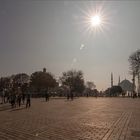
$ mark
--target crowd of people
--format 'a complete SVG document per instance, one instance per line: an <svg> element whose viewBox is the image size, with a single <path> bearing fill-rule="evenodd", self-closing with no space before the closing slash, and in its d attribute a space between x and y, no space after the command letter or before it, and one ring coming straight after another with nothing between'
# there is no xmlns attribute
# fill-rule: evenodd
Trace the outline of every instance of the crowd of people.
<svg viewBox="0 0 140 140"><path fill-rule="evenodd" d="M22 104L26 106L26 108L29 108L31 105L31 96L29 91L27 90L26 92L22 92L21 88L19 86L18 88L14 89L16 88L10 89L2 89L1 92L1 104L3 104L10 103L12 108L20 107Z"/></svg>

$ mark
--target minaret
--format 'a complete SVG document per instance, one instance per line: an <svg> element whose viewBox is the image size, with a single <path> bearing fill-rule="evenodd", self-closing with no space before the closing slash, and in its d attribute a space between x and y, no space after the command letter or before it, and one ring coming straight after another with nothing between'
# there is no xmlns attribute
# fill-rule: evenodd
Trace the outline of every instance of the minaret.
<svg viewBox="0 0 140 140"><path fill-rule="evenodd" d="M119 75L118 86L120 85L120 77Z"/></svg>
<svg viewBox="0 0 140 140"><path fill-rule="evenodd" d="M111 72L111 88L113 85L113 74Z"/></svg>

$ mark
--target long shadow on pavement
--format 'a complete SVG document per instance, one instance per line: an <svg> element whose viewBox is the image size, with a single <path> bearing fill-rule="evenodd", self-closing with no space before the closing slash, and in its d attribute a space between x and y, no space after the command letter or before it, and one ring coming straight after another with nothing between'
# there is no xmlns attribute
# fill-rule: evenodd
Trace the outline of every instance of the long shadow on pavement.
<svg viewBox="0 0 140 140"><path fill-rule="evenodd" d="M0 111L5 111L11 109L11 106L6 104L2 104L2 106L0 106Z"/></svg>
<svg viewBox="0 0 140 140"><path fill-rule="evenodd" d="M26 109L26 107L21 107L23 108L15 108L10 111L18 111Z"/></svg>

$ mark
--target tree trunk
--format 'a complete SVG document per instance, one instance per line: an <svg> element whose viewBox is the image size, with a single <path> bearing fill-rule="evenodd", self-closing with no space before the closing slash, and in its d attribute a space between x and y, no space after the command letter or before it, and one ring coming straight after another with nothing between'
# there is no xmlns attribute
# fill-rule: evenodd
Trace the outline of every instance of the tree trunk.
<svg viewBox="0 0 140 140"><path fill-rule="evenodd" d="M140 73L138 73L138 94L140 94Z"/></svg>
<svg viewBox="0 0 140 140"><path fill-rule="evenodd" d="M133 72L133 80L132 78L133 84L133 97L135 93L135 72Z"/></svg>

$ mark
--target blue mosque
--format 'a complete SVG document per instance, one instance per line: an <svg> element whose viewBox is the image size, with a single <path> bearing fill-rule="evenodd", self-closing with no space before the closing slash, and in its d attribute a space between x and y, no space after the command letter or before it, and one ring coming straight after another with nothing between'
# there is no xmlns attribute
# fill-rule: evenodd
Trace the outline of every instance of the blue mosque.
<svg viewBox="0 0 140 140"><path fill-rule="evenodd" d="M134 90L135 90L134 86L135 87L134 85L135 84L129 81L130 80L125 79L121 81L120 78L120 77L119 75L118 85L113 85L113 75L111 72L111 87L116 86L120 86L122 88L123 92L125 95L126 96L132 96Z"/></svg>

